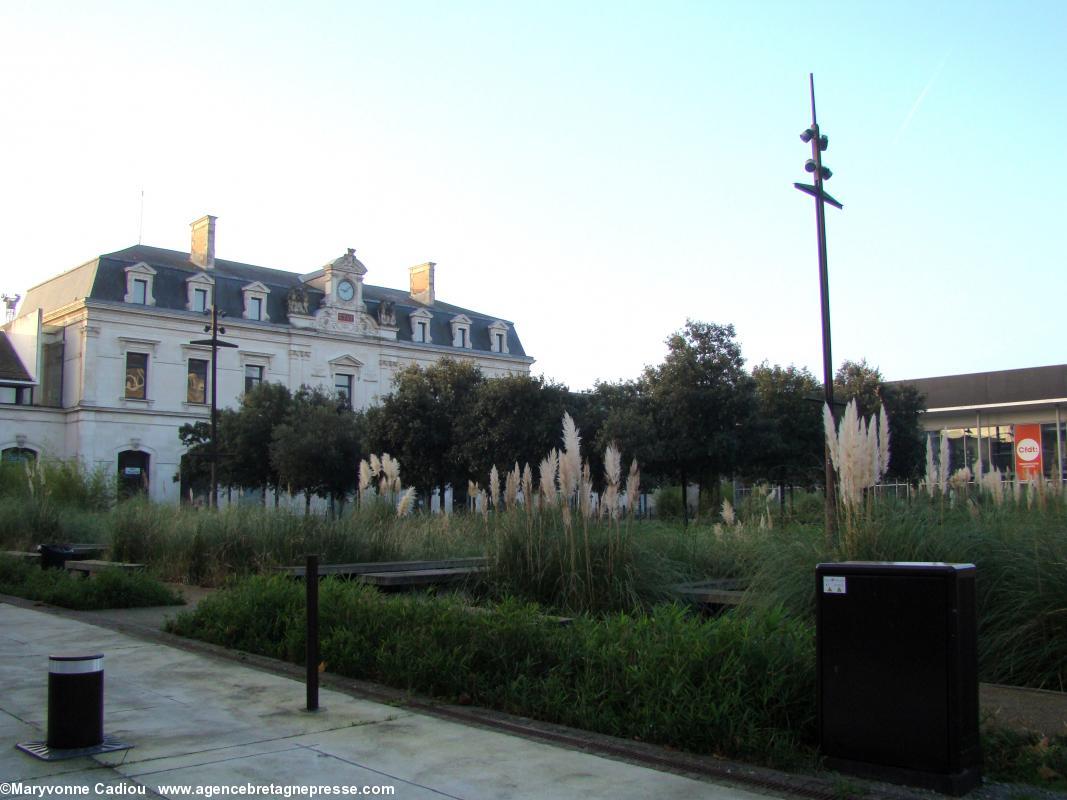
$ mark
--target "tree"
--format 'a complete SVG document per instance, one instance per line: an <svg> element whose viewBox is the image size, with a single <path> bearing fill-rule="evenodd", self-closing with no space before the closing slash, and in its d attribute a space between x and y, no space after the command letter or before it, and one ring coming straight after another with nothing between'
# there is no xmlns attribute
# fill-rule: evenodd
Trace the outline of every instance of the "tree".
<svg viewBox="0 0 1067 800"><path fill-rule="evenodd" d="M576 419L586 419L584 430L593 446L589 449L598 457L598 467L601 455L609 444L615 443L624 455L624 468L636 457L642 470L642 477L648 479L656 477L650 467L656 463L659 440L654 429L650 395L647 382L642 380L612 382L596 382L593 391L585 396L586 402ZM593 468L593 476L597 481L602 474L602 468Z"/></svg>
<svg viewBox="0 0 1067 800"><path fill-rule="evenodd" d="M280 383L263 382L244 395L236 412L228 415L226 425L226 448L224 460L234 484L246 488L257 488L261 490L265 499L265 490L269 487L274 488L276 506L281 483L278 471L270 458L270 449L275 429L287 421L291 412L294 400L288 388Z"/></svg>
<svg viewBox="0 0 1067 800"><path fill-rule="evenodd" d="M318 389L303 387L294 396L287 421L274 428L269 451L273 469L277 472L279 482L305 494L305 514L309 511L311 494L330 499L332 510L338 500L343 505L345 496L355 488L361 451L361 417L339 401L337 397Z"/></svg>
<svg viewBox="0 0 1067 800"><path fill-rule="evenodd" d="M367 415L368 444L374 452L387 452L399 460L404 480L427 494L440 487L443 495L445 486L464 487L469 476L463 450L470 433L459 425L476 401L477 394L485 380L480 370L470 362L459 362L446 358L426 368L415 365L400 372L395 379L395 391L385 398L380 406L370 410Z"/></svg>
<svg viewBox="0 0 1067 800"><path fill-rule="evenodd" d="M457 455L468 476L484 482L492 466L507 470L514 464L536 466L549 450L559 446L560 421L567 406L569 392L565 386L529 374L486 379L476 387L472 403L459 412L457 445Z"/></svg>
<svg viewBox="0 0 1067 800"><path fill-rule="evenodd" d="M822 481L824 474L824 437L822 417L822 385L806 368L770 366L765 362L752 370L755 388L756 415L751 426L751 436L743 469L748 478L772 480L782 488L787 484L809 484Z"/></svg>
<svg viewBox="0 0 1067 800"><path fill-rule="evenodd" d="M653 426L658 442L656 454L648 466L655 472L677 478L684 489L690 482L715 484L720 476L732 473L739 463L742 442L754 409L754 387L752 378L747 373L733 326L687 320L685 327L667 339L668 353L662 365L646 368L643 378L649 399Z"/></svg>
<svg viewBox="0 0 1067 800"><path fill-rule="evenodd" d="M920 418L925 400L915 387L910 385L893 385L885 383L879 369L871 366L864 359L858 362L844 361L835 376L835 403L845 403L856 398L858 412L866 417L874 414L884 406L889 416L890 448L890 462L887 475L897 480L910 481L920 476L924 470L925 444Z"/></svg>

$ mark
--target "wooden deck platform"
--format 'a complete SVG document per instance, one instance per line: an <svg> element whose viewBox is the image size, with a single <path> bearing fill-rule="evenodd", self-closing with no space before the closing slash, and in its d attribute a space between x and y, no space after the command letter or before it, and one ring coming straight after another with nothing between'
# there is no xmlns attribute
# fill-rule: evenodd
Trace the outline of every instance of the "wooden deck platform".
<svg viewBox="0 0 1067 800"><path fill-rule="evenodd" d="M65 562L65 569L70 572L80 572L87 576L104 570L117 569L128 572L137 572L144 571L146 565L142 564L117 562L99 560L69 560Z"/></svg>
<svg viewBox="0 0 1067 800"><path fill-rule="evenodd" d="M9 551L2 551L0 554L7 557L38 564L41 557L39 552Z"/></svg>
<svg viewBox="0 0 1067 800"><path fill-rule="evenodd" d="M670 587L670 591L681 599L695 605L736 606L742 602L745 586L743 581L736 579L708 579L708 580L679 584Z"/></svg>
<svg viewBox="0 0 1067 800"><path fill-rule="evenodd" d="M488 569L488 559L483 557L419 561L383 562L367 562L343 564L320 564L318 570L320 576L329 575L347 577L384 588L403 588L445 584L460 581ZM276 567L277 572L299 578L305 577L306 570L305 566Z"/></svg>

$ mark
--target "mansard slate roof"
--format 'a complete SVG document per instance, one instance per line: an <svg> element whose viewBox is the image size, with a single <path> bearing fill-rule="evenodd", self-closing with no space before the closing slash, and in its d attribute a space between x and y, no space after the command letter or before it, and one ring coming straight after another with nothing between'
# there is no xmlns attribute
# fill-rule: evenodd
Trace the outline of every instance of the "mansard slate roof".
<svg viewBox="0 0 1067 800"><path fill-rule="evenodd" d="M0 331L0 381L10 381L32 383L31 377L15 351L5 332Z"/></svg>
<svg viewBox="0 0 1067 800"><path fill-rule="evenodd" d="M304 285L308 298L308 312L313 315L325 298L322 291L302 283L300 273L215 258L213 269L205 270L190 261L188 253L143 245L136 245L101 257L31 289L27 294L22 313L36 307L52 309L82 298L123 304L127 288L125 268L143 261L157 271L152 284L156 308L194 314L187 310L187 279L196 274L209 275L214 281L215 304L230 317L239 318L243 315L242 287L258 280L271 290L267 300L268 324L286 324L288 320L287 292L291 288ZM460 313L471 318L471 343L474 350L491 351L489 326L499 318L439 301L427 306L413 300L408 292L363 283L363 298L368 313L375 317L382 301L394 301L399 341L413 342L409 313L424 308L432 314L430 329L432 344L450 346L452 342L451 319ZM526 357L525 352L510 320L508 324L508 355Z"/></svg>

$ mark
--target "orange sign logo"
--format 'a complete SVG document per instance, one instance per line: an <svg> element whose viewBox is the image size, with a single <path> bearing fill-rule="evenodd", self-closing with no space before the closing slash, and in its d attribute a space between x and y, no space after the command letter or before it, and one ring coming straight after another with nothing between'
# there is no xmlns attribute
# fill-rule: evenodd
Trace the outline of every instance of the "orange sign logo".
<svg viewBox="0 0 1067 800"><path fill-rule="evenodd" d="M1015 454L1015 466L1016 476L1018 480L1040 479L1043 474L1043 463L1041 443L1041 424L1032 424L1022 425L1016 424L1014 428Z"/></svg>

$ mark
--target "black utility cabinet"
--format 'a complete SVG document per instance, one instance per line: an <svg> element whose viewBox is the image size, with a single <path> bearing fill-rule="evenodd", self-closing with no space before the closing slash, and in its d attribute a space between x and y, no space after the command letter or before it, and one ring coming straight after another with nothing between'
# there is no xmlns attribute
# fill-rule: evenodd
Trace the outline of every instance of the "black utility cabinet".
<svg viewBox="0 0 1067 800"><path fill-rule="evenodd" d="M816 567L818 712L820 746L829 768L867 777L928 788L959 796L980 784L975 567L969 564L876 562L822 563Z"/></svg>

